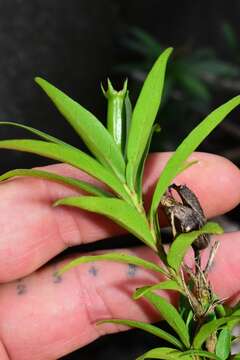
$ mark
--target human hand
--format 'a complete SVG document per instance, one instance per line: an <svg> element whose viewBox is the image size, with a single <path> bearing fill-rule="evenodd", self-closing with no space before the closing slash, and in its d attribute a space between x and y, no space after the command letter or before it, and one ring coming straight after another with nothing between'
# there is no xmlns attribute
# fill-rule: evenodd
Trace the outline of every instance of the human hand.
<svg viewBox="0 0 240 360"><path fill-rule="evenodd" d="M156 281L156 274L139 268L130 268L126 265L112 262L98 262L91 264L84 264L66 273L61 277L56 277L56 272L67 260L42 266L69 246L97 241L124 232L104 217L77 209L62 207L54 208L50 205L57 199L76 194L76 191L61 185L44 180L29 178L17 178L0 184L1 201L0 206L0 282L0 338L2 342L0 349L0 359L22 360L35 359L41 360L56 359L94 340L104 334L125 329L124 327L111 324L95 325L97 320L109 318L126 318L144 321L157 321L157 313L142 300L135 301L131 299L131 295L137 287ZM226 159L210 154L196 153L191 157L200 161L176 178L176 182L185 184L197 194L207 217L223 214L236 206L240 201L240 171ZM214 270L209 276L215 292L222 298L236 298L240 292L240 232L221 235L221 244L215 259ZM169 153L151 155L146 167L145 182L146 201L150 197L152 188L169 155ZM83 179L89 178L77 170L67 165L59 164L46 167L50 171ZM152 251L142 246L131 250L122 250L150 260L157 259ZM206 257L208 250L203 250Z"/></svg>

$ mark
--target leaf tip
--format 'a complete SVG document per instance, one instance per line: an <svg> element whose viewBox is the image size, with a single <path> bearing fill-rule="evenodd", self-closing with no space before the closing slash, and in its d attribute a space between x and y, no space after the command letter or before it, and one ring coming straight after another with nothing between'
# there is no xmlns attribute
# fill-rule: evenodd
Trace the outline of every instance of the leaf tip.
<svg viewBox="0 0 240 360"><path fill-rule="evenodd" d="M165 49L163 53L165 53L166 57L168 58L172 53L174 49L173 47L169 47Z"/></svg>
<svg viewBox="0 0 240 360"><path fill-rule="evenodd" d="M96 322L96 323L94 324L98 326L103 324L107 322L107 320L100 320Z"/></svg>
<svg viewBox="0 0 240 360"><path fill-rule="evenodd" d="M216 232L217 235L220 235L224 233L224 231L223 226L222 228L219 224L219 227Z"/></svg>
<svg viewBox="0 0 240 360"><path fill-rule="evenodd" d="M56 201L51 205L54 207L58 207L56 206L62 205L62 200L61 199Z"/></svg>
<svg viewBox="0 0 240 360"><path fill-rule="evenodd" d="M42 85L41 84L44 80L44 79L38 76L37 75L34 79L34 80L38 85Z"/></svg>
<svg viewBox="0 0 240 360"><path fill-rule="evenodd" d="M59 277L62 276L63 272L64 273L63 269L61 269L56 271L55 270L54 275L55 277Z"/></svg>
<svg viewBox="0 0 240 360"><path fill-rule="evenodd" d="M123 89L122 90L125 95L128 89L128 78L126 78L123 85Z"/></svg>
<svg viewBox="0 0 240 360"><path fill-rule="evenodd" d="M48 81L42 78L37 76L37 77L34 78L34 80L37 84L38 85L46 92L47 86L48 86L52 85L48 83Z"/></svg>
<svg viewBox="0 0 240 360"><path fill-rule="evenodd" d="M171 47L169 47L164 51L171 53L173 52L174 48L170 46Z"/></svg>
<svg viewBox="0 0 240 360"><path fill-rule="evenodd" d="M234 107L238 106L240 103L240 94L238 95L237 95L229 100L227 103L231 103L234 104ZM223 105L225 105L224 103Z"/></svg>
<svg viewBox="0 0 240 360"><path fill-rule="evenodd" d="M138 289L136 289L134 293L132 295L132 299L134 300L138 300L139 298Z"/></svg>

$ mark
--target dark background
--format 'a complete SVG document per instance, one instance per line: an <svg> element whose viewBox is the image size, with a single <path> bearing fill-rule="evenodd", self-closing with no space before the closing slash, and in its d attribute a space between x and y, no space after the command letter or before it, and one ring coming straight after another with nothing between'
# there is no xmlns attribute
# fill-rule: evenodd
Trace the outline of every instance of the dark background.
<svg viewBox="0 0 240 360"><path fill-rule="evenodd" d="M100 90L100 81L104 82L108 76L115 79L115 84L121 84L125 74L115 73L114 67L122 62L127 61L133 56L122 44L128 28L132 26L137 26L149 32L166 45L176 47L189 41L196 48L203 46L211 46L224 58L226 50L218 31L223 21L227 21L232 25L239 37L240 2L236 0L198 1L169 1L165 2L156 0L141 1L137 0L120 1L110 0L70 0L66 1L52 0L37 0L33 1L19 0L0 0L0 121L15 121L38 128L81 147L80 141L64 120L57 112L46 97L34 83L33 79L37 75L43 76L96 114L104 123L105 115L105 101ZM132 359L148 348L150 338L134 330L131 334L120 334L106 337L63 359L110 359L113 355L117 359ZM22 153L1 150L0 159L0 173L13 168L30 167L50 163L48 160ZM0 132L0 139L19 137L26 133L12 128L2 126ZM217 144L213 152L222 152L225 140L221 137L221 147ZM220 96L216 92L216 100ZM224 102L229 98L223 98ZM236 158L236 164L240 159Z"/></svg>
<svg viewBox="0 0 240 360"><path fill-rule="evenodd" d="M175 2L124 0L120 1L108 0L97 1L73 0L64 1L50 0L38 0L32 1L14 0L6 1L0 0L0 120L18 122L30 125L55 135L74 144L79 144L79 140L72 130L33 81L34 77L39 75L44 77L92 111L104 122L105 116L105 101L100 90L100 81L104 82L108 76L114 79L116 84L120 84L127 74L117 75L113 68L132 57L133 53L127 50L122 44L127 32L128 27L137 26L149 32L167 46L180 46L187 42L193 44L193 48L208 46L217 50L220 56L224 57L225 45L220 34L221 23L228 20L239 35L239 25L240 5L239 1L205 1L197 2L187 1ZM1 150L0 172L16 167L29 167L48 163L46 159L17 152ZM26 135L26 133L15 129L2 126L0 132L2 138ZM230 95L226 95L221 101L226 101Z"/></svg>

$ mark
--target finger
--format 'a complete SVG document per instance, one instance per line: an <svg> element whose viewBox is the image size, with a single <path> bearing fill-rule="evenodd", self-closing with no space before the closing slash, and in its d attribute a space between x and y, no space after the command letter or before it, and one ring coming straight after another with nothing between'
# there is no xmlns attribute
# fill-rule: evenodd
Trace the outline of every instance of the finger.
<svg viewBox="0 0 240 360"><path fill-rule="evenodd" d="M119 228L104 217L74 208L66 207L53 208L51 203L60 198L77 194L77 192L62 185L39 179L19 178L0 185L1 196L0 211L0 226L1 230L0 253L0 281L6 281L23 276L36 269L67 247L70 246L94 241L114 235L120 232ZM227 211L239 203L240 195L240 170L229 161L219 156L201 153L195 153L192 158L200 162L188 169L177 178L177 182L185 183L196 192L208 216L218 215ZM145 189L148 199L160 172L170 155L169 153L151 155L147 164L145 176ZM86 175L71 167L62 164L47 166L48 169L64 175L86 178Z"/></svg>
<svg viewBox="0 0 240 360"><path fill-rule="evenodd" d="M55 359L89 343L104 334L125 330L125 327L107 324L96 326L96 321L111 318L130 319L149 322L159 320L160 317L144 299L132 300L131 295L137 287L154 283L163 278L155 273L136 267L112 262L94 262L90 264L84 264L64 274L62 278L58 278L54 275L56 270L61 264L46 267L36 273L17 282L1 285L0 298L0 335L11 360ZM222 241L210 277L214 289L220 297L231 297L236 296L240 289L239 277L240 265L239 257L240 239L240 233L226 234L221 237ZM158 260L151 250L142 247L130 252L126 250L124 251L152 261ZM160 292L163 296L168 297L171 302L176 303L176 295L172 292ZM207 258L207 249L203 255Z"/></svg>
<svg viewBox="0 0 240 360"><path fill-rule="evenodd" d="M200 152L196 152L189 157L188 161L196 160L196 163L176 177L174 182L178 184L186 184L198 197L206 215L208 218L223 214L230 210L239 204L240 200L240 170L235 165L225 158L216 155ZM151 197L156 181L159 177L171 153L160 153L158 154L153 154L148 160L145 171L144 184L147 200Z"/></svg>

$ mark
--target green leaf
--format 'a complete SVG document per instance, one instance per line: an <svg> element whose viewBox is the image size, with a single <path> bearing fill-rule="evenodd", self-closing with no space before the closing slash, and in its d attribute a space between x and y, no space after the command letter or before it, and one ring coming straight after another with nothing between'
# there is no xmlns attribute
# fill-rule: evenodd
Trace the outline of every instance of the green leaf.
<svg viewBox="0 0 240 360"><path fill-rule="evenodd" d="M189 93L192 99L196 98L198 100L203 102L207 104L209 103L211 99L211 95L207 86L204 81L199 78L194 74L190 74L190 72L184 72L184 75L183 73L181 77L179 72L178 78L184 93Z"/></svg>
<svg viewBox="0 0 240 360"><path fill-rule="evenodd" d="M127 140L129 135L129 131L131 123L132 117L132 106L131 101L129 95L129 91L127 91L124 101L125 109L125 136L126 140L125 149L125 157L126 155L126 150Z"/></svg>
<svg viewBox="0 0 240 360"><path fill-rule="evenodd" d="M228 328L226 327L224 327L219 334L216 346L216 355L222 360L227 360L231 350L231 334Z"/></svg>
<svg viewBox="0 0 240 360"><path fill-rule="evenodd" d="M159 124L154 124L151 130L151 131L146 147L141 160L139 166L137 174L136 183L136 190L140 201L142 201L142 186L143 180L144 168L147 157L149 153L152 137L155 131L158 132L160 132L160 128Z"/></svg>
<svg viewBox="0 0 240 360"><path fill-rule="evenodd" d="M214 354L206 351L198 350L191 350L183 352L180 352L173 349L167 348L157 348L149 351L143 355L137 358L137 360L152 359L156 359L173 360L177 359L188 360L192 360L196 359L196 355L203 356L201 357L208 358L217 360L221 360L221 358L220 358Z"/></svg>
<svg viewBox="0 0 240 360"><path fill-rule="evenodd" d="M80 135L84 142L90 150L103 165L109 167L123 181L125 177L125 163L120 150L107 130L97 118L91 113L75 101L73 100L64 93L52 85L42 78L37 77L35 80L38 84L46 93L50 98L61 113L75 130Z"/></svg>
<svg viewBox="0 0 240 360"><path fill-rule="evenodd" d="M149 301L159 312L164 319L176 332L186 347L189 348L190 346L190 342L188 330L183 320L178 312L173 305L172 305L165 299L151 292L149 292L145 294L145 298L149 300Z"/></svg>
<svg viewBox="0 0 240 360"><path fill-rule="evenodd" d="M143 214L139 212L131 205L122 200L113 198L99 198L88 196L80 197L70 197L58 200L54 205L64 205L77 207L91 212L95 212L104 215L120 225L145 243L149 247L156 251L156 243L153 237L147 222L146 218Z"/></svg>
<svg viewBox="0 0 240 360"><path fill-rule="evenodd" d="M194 319L194 314L192 310L189 310L188 314L187 315L186 320L185 322L188 329L190 332L192 329L192 322Z"/></svg>
<svg viewBox="0 0 240 360"><path fill-rule="evenodd" d="M200 349L203 344L212 333L216 331L219 327L231 320L233 320L234 317L232 315L231 317L227 317L214 320L211 321L201 326L201 327L198 332L194 338L193 343L193 347L196 349ZM237 318L240 319L240 316L234 318Z"/></svg>
<svg viewBox="0 0 240 360"><path fill-rule="evenodd" d="M152 334L158 337L167 341L173 345L180 349L183 349L183 344L176 338L167 332L153 325L142 322L130 320L114 319L111 319L107 320L103 320L98 322L97 324L108 323L120 324L140 329Z"/></svg>
<svg viewBox="0 0 240 360"><path fill-rule="evenodd" d="M145 31L137 27L132 27L130 30L135 39L135 43L140 45L139 52L146 54L149 58L149 56L153 57L158 56L161 51L163 51L162 47L159 43L152 35Z"/></svg>
<svg viewBox="0 0 240 360"><path fill-rule="evenodd" d="M216 304L215 312L218 318L223 317L225 317L227 314L225 310L225 309L224 305L220 304L218 304L217 306Z"/></svg>
<svg viewBox="0 0 240 360"><path fill-rule="evenodd" d="M198 162L198 160L195 160L191 161L185 161L179 169L177 176L178 174L179 176L179 174L187 169L193 165L197 164Z"/></svg>
<svg viewBox="0 0 240 360"><path fill-rule="evenodd" d="M240 310L240 299L234 306L230 308L232 311L232 313L239 312Z"/></svg>
<svg viewBox="0 0 240 360"><path fill-rule="evenodd" d="M238 37L231 24L227 22L224 22L222 25L222 31L225 38L225 40L229 48L233 51L237 52L239 49L239 44Z"/></svg>
<svg viewBox="0 0 240 360"><path fill-rule="evenodd" d="M219 234L223 233L223 229L217 223L211 222L209 222L203 226L200 230L196 230L188 233L183 233L176 237L176 238L173 242L168 252L167 257L167 261L170 267L171 266L174 270L178 271L180 267L184 257L187 251L190 246L198 236L205 233L212 234Z"/></svg>
<svg viewBox="0 0 240 360"><path fill-rule="evenodd" d="M207 358L218 360L222 360L222 359L214 354L207 351L200 350L196 350L192 349L184 352L178 357L181 358L182 358L187 355L191 355L191 359L196 359L196 355L198 355Z"/></svg>
<svg viewBox="0 0 240 360"><path fill-rule="evenodd" d="M97 161L90 156L83 152L77 149L71 147L63 146L64 145L38 140L19 139L15 140L0 140L0 148L23 151L32 153L40 155L52 159L62 162L67 163L77 168L82 170L106 184L113 190L122 197L129 201L130 201L129 197L124 188L122 184L110 171L106 169Z"/></svg>
<svg viewBox="0 0 240 360"><path fill-rule="evenodd" d="M183 353L177 350L170 348L164 347L160 347L162 348L156 348L148 351L144 354L136 359L137 360L153 359L172 360L180 359L180 354L181 355L183 355ZM181 357L182 360L192 360L192 357L187 355L185 355Z"/></svg>
<svg viewBox="0 0 240 360"><path fill-rule="evenodd" d="M153 223L154 215L156 212L161 198L171 183L179 172L179 170L190 155L222 120L238 105L240 104L240 95L235 97L215 110L211 113L196 127L192 131L183 141L168 161L162 172L157 184L153 195L152 202L150 210L150 215L151 223Z"/></svg>
<svg viewBox="0 0 240 360"><path fill-rule="evenodd" d="M91 194L93 194L97 196L103 196L108 197L112 195L106 191L99 188L98 187L84 181L69 177L62 176L57 174L41 170L29 169L14 169L16 170L12 170L5 173L0 176L0 181L4 181L10 178L17 176L24 176L41 178L60 183L73 187L79 190L83 190Z"/></svg>
<svg viewBox="0 0 240 360"><path fill-rule="evenodd" d="M61 274L81 264L86 263L97 261L108 261L117 262L136 265L136 266L140 266L146 269L164 274L166 274L165 270L164 270L155 264L138 257L130 255L123 253L113 252L111 253L110 253L98 255L82 256L75 259L70 262L62 268L60 269L58 273Z"/></svg>
<svg viewBox="0 0 240 360"><path fill-rule="evenodd" d="M130 164L130 170L128 171L129 177L129 187L134 188L138 168L148 141L154 121L158 111L160 104L164 81L167 61L173 49L169 48L163 52L154 64L145 81L133 111L127 147L127 157Z"/></svg>
<svg viewBox="0 0 240 360"><path fill-rule="evenodd" d="M236 318L231 320L228 323L228 328L230 331L231 332L235 326L239 323L239 319ZM238 307L236 311L234 308L234 310L231 314L231 316L238 317L236 316L240 316L240 310ZM239 305L240 304L237 304L237 308Z"/></svg>
<svg viewBox="0 0 240 360"><path fill-rule="evenodd" d="M184 294L184 292L180 286L178 285L176 281L172 280L161 281L160 283L148 286L140 287L142 288L137 289L133 295L133 299L137 300L146 294L150 291L151 292L157 290L170 290L177 291Z"/></svg>
<svg viewBox="0 0 240 360"><path fill-rule="evenodd" d="M17 123L13 122L0 122L0 125L5 125L17 127L22 128L50 142L51 142L67 146L75 149L77 148L59 139L44 132L39 130L32 127Z"/></svg>

